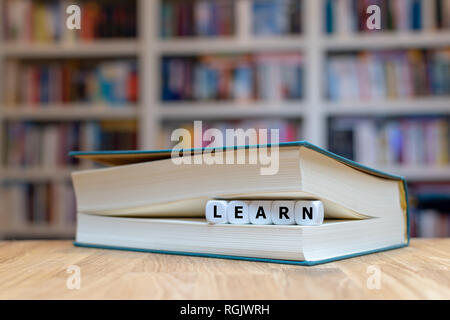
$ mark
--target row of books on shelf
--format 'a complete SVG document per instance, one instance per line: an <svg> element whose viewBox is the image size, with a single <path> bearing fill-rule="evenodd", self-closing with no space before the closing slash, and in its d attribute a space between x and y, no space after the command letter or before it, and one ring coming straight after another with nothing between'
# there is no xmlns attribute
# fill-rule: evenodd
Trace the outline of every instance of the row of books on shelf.
<svg viewBox="0 0 450 320"><path fill-rule="evenodd" d="M136 1L74 1L58 0L44 1L22 0L5 0L4 5L4 38L8 41L26 43L39 43L84 41L90 41L94 39L115 38L132 38L137 36ZM66 27L67 14L65 9L74 4L79 5L81 15L80 30L73 30Z"/></svg>
<svg viewBox="0 0 450 320"><path fill-rule="evenodd" d="M357 54L332 54L328 57L327 66L327 95L330 100L361 100L382 98L383 99L409 98L418 96L439 95L450 95L450 49L443 49L422 51L418 50L396 51L361 52Z"/></svg>
<svg viewBox="0 0 450 320"><path fill-rule="evenodd" d="M80 1L75 3L64 0L41 1L23 0L6 0L4 6L4 21L5 39L12 41L31 42L69 41L80 40L88 41L93 39L112 38L131 38L137 36L136 1L121 2L117 1ZM369 31L366 23L368 16L366 10L369 5L376 4L381 8L380 16L382 22L380 31L391 30L419 30L427 28L442 29L450 27L450 0L325 0L323 9L326 33L344 33ZM190 36L223 36L235 34L235 2L224 0L195 0L189 1L163 0L160 7L160 33L162 38ZM302 0L252 0L251 11L253 35L277 35L302 33ZM66 9L71 3L81 6L81 28L78 33L66 28Z"/></svg>
<svg viewBox="0 0 450 320"><path fill-rule="evenodd" d="M44 123L20 122L7 124L4 157L6 165L10 168L20 167L53 169L57 167L63 168L68 166L75 167L79 164L78 160L68 156L69 151L84 150L105 150L136 149L137 146L136 121L102 121L98 122L90 121L92 122Z"/></svg>
<svg viewBox="0 0 450 320"><path fill-rule="evenodd" d="M207 0L182 1L178 0L165 0L161 2L160 11L160 34L162 38L167 38L189 36L223 36L234 34L235 1L219 0L215 1Z"/></svg>
<svg viewBox="0 0 450 320"><path fill-rule="evenodd" d="M425 237L450 237L450 184L447 182L437 182L433 183L427 182L409 184L409 191L412 205L410 227L412 236Z"/></svg>
<svg viewBox="0 0 450 320"><path fill-rule="evenodd" d="M243 129L242 135L252 135L248 129L254 129L255 136L258 140L258 143L266 143L259 140L258 129L267 129L267 144L271 142L272 136L271 134L273 129L278 130L279 141L282 142L296 141L300 140L301 134L301 123L297 121L278 119L267 120L265 119L251 119L247 120L212 121L206 121L202 122L201 132L203 139L201 148L211 146L211 142L216 146L226 146L226 129ZM194 138L195 134L193 122L185 123L176 121L165 123L159 134L159 147L163 149L177 145L177 148L190 148L194 147ZM180 146L178 140L172 141L171 139L173 131L179 128L184 128L190 133L191 141L182 141ZM222 141L211 141L205 132L212 128L216 129L220 131L224 140ZM245 143L250 143L247 139ZM235 141L235 145L239 142Z"/></svg>
<svg viewBox="0 0 450 320"><path fill-rule="evenodd" d="M409 31L443 29L450 28L450 0L326 0L324 3L324 10L325 32L328 34L339 34L343 35L358 32ZM374 15L374 10L367 14L367 8L371 5L377 5L380 9L379 17L381 21L380 29L368 29L367 22L369 16Z"/></svg>
<svg viewBox="0 0 450 320"><path fill-rule="evenodd" d="M76 215L76 208L75 197L71 181L50 182L24 183L19 181L6 181L0 188L0 192L2 199L1 218L3 229L6 225L12 230L19 229L28 226L36 226L71 227L75 225Z"/></svg>
<svg viewBox="0 0 450 320"><path fill-rule="evenodd" d="M427 209L423 210L411 210L410 227L411 237L450 237L450 211L442 211L431 209Z"/></svg>
<svg viewBox="0 0 450 320"><path fill-rule="evenodd" d="M160 9L160 33L162 38L168 38L192 36L229 36L235 33L236 2L224 0L196 0L190 1L170 0L166 0L162 2ZM251 24L253 35L269 35L300 34L302 27L302 0L251 0Z"/></svg>
<svg viewBox="0 0 450 320"><path fill-rule="evenodd" d="M364 164L377 167L402 165L407 166L426 166L431 167L448 166L450 162L450 127L449 118L419 117L392 119L344 118L330 119L329 142L330 150L338 154Z"/></svg>
<svg viewBox="0 0 450 320"><path fill-rule="evenodd" d="M271 53L223 55L208 55L193 57L164 57L162 63L162 101L193 100L238 100L242 101L257 100L269 100L300 99L303 95L303 76L304 72L303 59L301 53Z"/></svg>
<svg viewBox="0 0 450 320"><path fill-rule="evenodd" d="M9 60L6 64L4 77L8 80L5 85L5 99L8 106L23 104L30 106L44 106L48 104L81 103L104 103L109 105L118 106L136 102L138 98L138 74L136 60L110 60L96 61L80 59L82 60L66 60L51 62L30 62L14 60Z"/></svg>

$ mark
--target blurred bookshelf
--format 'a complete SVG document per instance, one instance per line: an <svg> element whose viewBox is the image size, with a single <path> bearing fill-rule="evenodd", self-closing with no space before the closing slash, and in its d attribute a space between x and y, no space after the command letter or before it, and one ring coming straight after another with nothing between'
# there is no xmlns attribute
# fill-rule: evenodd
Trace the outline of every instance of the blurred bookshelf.
<svg viewBox="0 0 450 320"><path fill-rule="evenodd" d="M84 137L78 139L68 138L64 146L86 150L108 148L122 149L136 147L142 149L170 147L169 133L176 127L190 128L194 120L204 120L204 127L279 127L282 140L306 140L335 152L355 158L360 152L357 142L372 132L371 141L382 141L386 130L394 136L403 134L398 123L414 123L409 131L411 137L436 135L450 126L450 100L449 77L450 51L449 0L375 1L333 0L222 0L94 1L78 1L91 22L82 26L83 32L50 29L30 34L30 26L23 28L5 19L0 46L0 70L19 79L35 65L48 66L50 77L59 68L76 62L83 72L75 77L91 84L91 88L84 88L75 82L66 86L78 88L68 99L44 97L26 93L27 79L19 80L14 91L2 77L0 128L3 137L38 132L52 143L56 131L70 128ZM51 159L44 165L31 161L32 165L11 166L20 156L20 152L9 159L8 141L21 139L11 137L0 140L2 159L0 178L4 183L3 194L17 202L31 194L63 195L71 206L73 201L67 188L71 170L89 167L86 163L57 162L56 170ZM448 132L439 144L426 148L426 160L404 161L404 156L393 157L389 148L380 148L389 160L369 163L376 168L404 176L416 186L422 183L437 183L443 191L450 183L449 142L450 136ZM0 230L0 237L71 237L74 227L72 212L65 222L46 223L39 211L40 222L16 220L3 213L12 224ZM133 75L131 82L135 89L124 97L92 96L92 87L106 85L91 75L104 73L120 84L127 68ZM18 16L32 4L38 3L38 16L46 5L56 12L68 4L63 0L44 1L20 0L21 8L5 9L11 1L0 0L3 16ZM360 4L381 4L382 12L382 31L365 30ZM352 83L370 88L343 94L330 94L330 73L344 89ZM407 72L416 74L411 84L393 89L392 83L406 83L394 77ZM376 69L377 82L385 88L369 87L375 83L371 75L361 76L360 70ZM405 155L420 152L415 141L409 141ZM121 17L119 27L113 22L114 12ZM412 191L413 198L420 198L420 186ZM438 129L429 124L423 129L421 123L431 123L440 122ZM431 235L431 231L419 230L414 235ZM45 208L51 218L58 209ZM427 212L441 212L442 208L426 208ZM114 91L109 83L102 92ZM431 69L441 71L430 75Z"/></svg>
<svg viewBox="0 0 450 320"><path fill-rule="evenodd" d="M82 8L81 31L70 30L65 27L66 7L74 3L63 0L51 0L45 1L23 0L16 1L0 0L1 30L0 49L1 89L0 128L2 132L0 146L1 155L0 177L2 185L0 196L2 204L0 238L72 238L75 230L75 201L70 179L71 171L92 168L91 164L71 160L66 153L73 149L137 149L137 123L142 110L139 95L139 73L138 66L142 56L137 20L138 1L99 1L85 0L75 2Z"/></svg>

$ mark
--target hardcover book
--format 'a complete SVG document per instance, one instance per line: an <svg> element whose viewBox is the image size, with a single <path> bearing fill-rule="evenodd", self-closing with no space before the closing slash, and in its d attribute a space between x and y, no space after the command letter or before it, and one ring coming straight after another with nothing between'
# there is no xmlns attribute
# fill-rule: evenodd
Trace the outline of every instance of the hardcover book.
<svg viewBox="0 0 450 320"><path fill-rule="evenodd" d="M311 265L379 251L407 246L409 242L409 227L407 189L404 178L372 169L327 151L304 141L266 145L249 145L219 149L203 148L184 150L181 163L171 157L173 150L72 152L72 156L105 164L104 168L74 172L72 176L77 200L77 228L75 245L81 246L260 261L307 265ZM323 224L314 226L289 225L211 224L205 220L205 203L212 199L235 200L319 200L323 203L325 218ZM248 160L252 152L274 152L275 147L278 153L278 171L273 174L261 174L261 164L242 161L237 164L206 163L202 160L206 155L225 158L243 156Z"/></svg>

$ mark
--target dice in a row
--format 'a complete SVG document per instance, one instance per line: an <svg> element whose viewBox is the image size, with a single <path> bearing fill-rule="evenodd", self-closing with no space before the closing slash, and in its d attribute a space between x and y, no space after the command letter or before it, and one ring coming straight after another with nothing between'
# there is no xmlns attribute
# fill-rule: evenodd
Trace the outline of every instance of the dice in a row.
<svg viewBox="0 0 450 320"><path fill-rule="evenodd" d="M260 200L253 201L243 200L235 200L231 201L219 200L211 200L206 203L205 212L206 219L209 223L216 224L221 224L225 223L236 224L248 224L265 225L269 224L284 225L291 225L295 224L308 226L319 225L323 224L324 214L324 208L322 202L318 200L306 200L296 201L278 200L274 201Z"/></svg>

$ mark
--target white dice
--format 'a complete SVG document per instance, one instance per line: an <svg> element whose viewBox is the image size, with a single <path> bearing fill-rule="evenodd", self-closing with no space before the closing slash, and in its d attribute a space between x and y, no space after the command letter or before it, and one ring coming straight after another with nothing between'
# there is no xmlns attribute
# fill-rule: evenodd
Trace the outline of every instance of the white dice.
<svg viewBox="0 0 450 320"><path fill-rule="evenodd" d="M277 225L290 225L295 224L295 201L274 201L273 200L271 213L272 217L272 222Z"/></svg>
<svg viewBox="0 0 450 320"><path fill-rule="evenodd" d="M297 201L295 205L295 220L296 224L300 225L309 226L322 225L324 218L324 209L323 205L321 201Z"/></svg>
<svg viewBox="0 0 450 320"><path fill-rule="evenodd" d="M205 209L206 220L210 223L215 224L231 223L229 224L245 224L266 225L270 224L281 225L292 225L294 224L306 226L313 226L322 225L324 218L324 207L321 201L317 200L303 200L299 201L279 200L274 201L262 200L249 201L239 200L234 200L229 202L224 200L212 200L207 202Z"/></svg>
<svg viewBox="0 0 450 320"><path fill-rule="evenodd" d="M273 201L251 201L249 205L249 217L250 223L258 225L263 225L272 224L271 210L272 202Z"/></svg>
<svg viewBox="0 0 450 320"><path fill-rule="evenodd" d="M236 201L230 201L228 204L227 208L227 212L228 222L232 224L246 224L250 223L248 209L248 202L244 201L240 201L234 200Z"/></svg>
<svg viewBox="0 0 450 320"><path fill-rule="evenodd" d="M205 208L205 212L206 220L211 223L215 224L224 223L228 223L227 212L228 203L224 200L212 200L208 201Z"/></svg>

